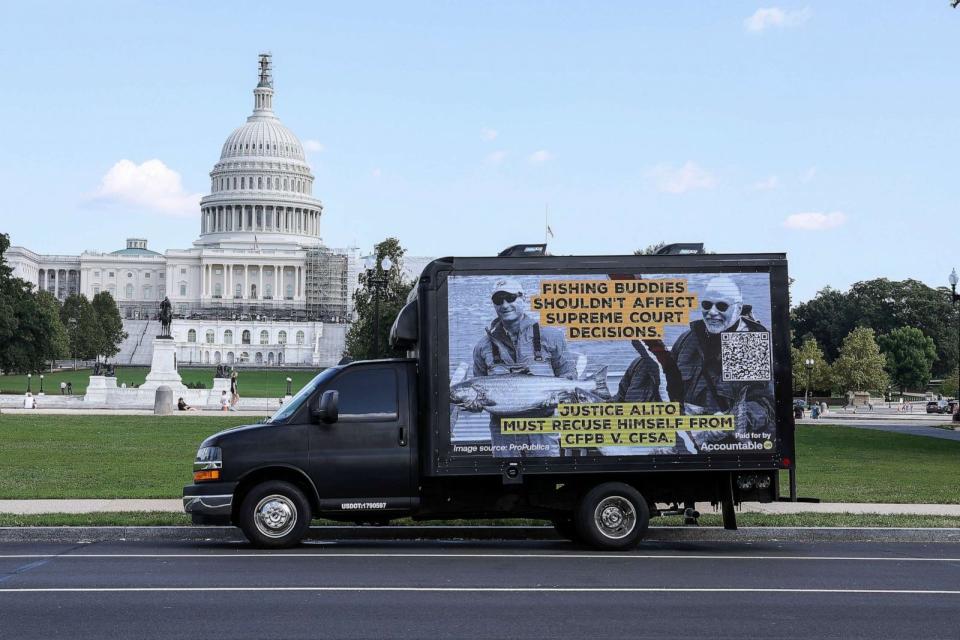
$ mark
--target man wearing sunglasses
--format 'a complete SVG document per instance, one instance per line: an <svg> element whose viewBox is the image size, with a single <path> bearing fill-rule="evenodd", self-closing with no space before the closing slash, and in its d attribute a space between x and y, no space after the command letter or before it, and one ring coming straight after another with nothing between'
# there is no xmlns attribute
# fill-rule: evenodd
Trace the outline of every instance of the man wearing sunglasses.
<svg viewBox="0 0 960 640"><path fill-rule="evenodd" d="M739 285L730 276L718 276L711 279L699 297L702 319L691 321L689 330L680 336L670 350L683 378L685 412L689 414L735 414L736 432L769 431L773 427L775 419L772 382L732 382L722 380L721 334L727 332L767 332L766 328L746 311ZM698 444L734 440L735 436L728 432L701 432L693 435Z"/></svg>
<svg viewBox="0 0 960 640"><path fill-rule="evenodd" d="M489 295L497 316L485 330L485 334L474 348L474 376L488 376L512 373L528 373L573 379L577 377L575 359L570 355L562 329L554 327L543 327L526 313L527 300L520 282L513 278L503 277L497 279ZM512 435L505 436L500 433L500 419L491 415L490 426L494 457L545 456L556 456L560 455L558 435L552 434ZM556 406L552 399L539 408L512 417L547 417L553 415ZM483 406L468 406L467 410L479 412ZM509 445L524 447L521 452Z"/></svg>

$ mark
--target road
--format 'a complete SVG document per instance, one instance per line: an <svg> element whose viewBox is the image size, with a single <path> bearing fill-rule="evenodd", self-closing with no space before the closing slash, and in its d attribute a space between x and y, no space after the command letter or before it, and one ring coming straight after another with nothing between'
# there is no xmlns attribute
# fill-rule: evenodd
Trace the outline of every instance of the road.
<svg viewBox="0 0 960 640"><path fill-rule="evenodd" d="M3 544L0 553L0 638L457 638L586 638L591 637L670 638L957 638L960 633L960 546L954 544L786 543L649 544L635 552L620 554L591 553L561 542L428 542L314 543L284 552L261 552L239 544L189 543Z"/></svg>

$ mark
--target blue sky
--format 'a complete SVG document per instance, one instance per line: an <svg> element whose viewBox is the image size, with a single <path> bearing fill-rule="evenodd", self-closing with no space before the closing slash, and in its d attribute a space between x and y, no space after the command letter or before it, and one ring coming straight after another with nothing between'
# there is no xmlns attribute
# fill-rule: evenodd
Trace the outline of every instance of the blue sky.
<svg viewBox="0 0 960 640"><path fill-rule="evenodd" d="M943 285L957 258L960 120L959 11L937 2L718 2L251 3L17 3L5 8L1 162L5 199L0 225L15 243L46 254L117 249L128 236L146 236L155 250L189 247L200 231L195 196L205 193L224 139L252 110L258 51L274 53L275 111L306 144L324 211L321 233L327 245L368 247L387 236L396 235L413 255L490 255L510 244L543 240L545 207L549 207L554 254L623 254L657 241L702 241L715 252L788 252L796 302L821 289L881 276ZM123 159L133 179L124 188L104 189L104 177Z"/></svg>

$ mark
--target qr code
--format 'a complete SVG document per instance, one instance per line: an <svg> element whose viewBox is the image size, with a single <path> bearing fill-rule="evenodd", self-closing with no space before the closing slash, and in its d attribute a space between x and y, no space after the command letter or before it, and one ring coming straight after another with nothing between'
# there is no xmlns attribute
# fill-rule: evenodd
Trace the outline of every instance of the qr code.
<svg viewBox="0 0 960 640"><path fill-rule="evenodd" d="M730 332L721 334L721 349L722 377L723 381L735 382L740 381L769 381L772 377L771 354L771 340L769 332Z"/></svg>

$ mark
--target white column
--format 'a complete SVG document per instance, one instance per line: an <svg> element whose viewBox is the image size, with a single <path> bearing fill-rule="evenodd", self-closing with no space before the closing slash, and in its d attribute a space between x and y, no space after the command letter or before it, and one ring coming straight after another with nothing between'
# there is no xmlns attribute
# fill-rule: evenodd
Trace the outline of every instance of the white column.
<svg viewBox="0 0 960 640"><path fill-rule="evenodd" d="M263 263L258 266L259 276L258 295L261 300L263 299Z"/></svg>
<svg viewBox="0 0 960 640"><path fill-rule="evenodd" d="M281 285L280 282L280 275L278 271L279 267L278 265L274 265L274 278L275 282L273 294L274 299L282 298L280 290Z"/></svg>

